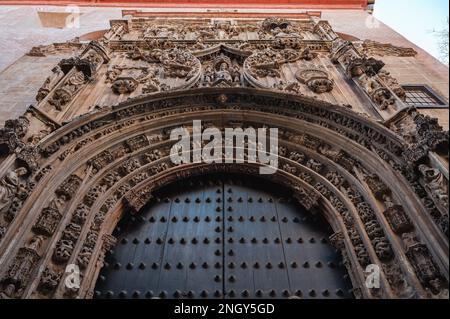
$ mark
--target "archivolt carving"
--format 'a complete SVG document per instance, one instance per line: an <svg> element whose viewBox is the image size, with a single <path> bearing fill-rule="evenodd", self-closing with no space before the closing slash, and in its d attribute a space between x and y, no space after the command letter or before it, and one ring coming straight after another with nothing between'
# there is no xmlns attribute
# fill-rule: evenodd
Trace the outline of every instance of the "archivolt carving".
<svg viewBox="0 0 450 319"><path fill-rule="evenodd" d="M269 77L281 79L281 69L283 65L293 63L301 59L310 60L315 56L306 49L300 52L291 49L287 49L275 51L269 48L256 52L245 60L244 65L244 75L247 81L254 86L259 87L266 87L258 80Z"/></svg>
<svg viewBox="0 0 450 319"><path fill-rule="evenodd" d="M446 180L428 159L429 152L440 151L448 142L448 135L431 119L410 111L406 117L414 126L405 138L379 124L348 109L301 95L300 85L306 85L316 93L329 92L333 86L330 74L316 67L294 68L299 82L282 83L280 77L284 67L314 59L317 53L331 51L332 57L368 95L381 111L402 102L394 97L396 81L381 70L382 63L361 55L352 45L339 39L327 23L289 23L273 18L254 28L222 22L212 26L150 26L141 21L132 27L143 31L137 40L124 40L123 34L133 32L126 20L117 21L101 41L89 44L78 58L63 61L40 90L38 110L6 125L0 132L0 147L7 158L0 167L0 265L0 288L3 297L66 298L92 296L91 290L106 252L115 242L112 231L125 210L136 214L152 197L152 193L160 187L187 177L222 172L257 175L260 163L173 164L169 157L171 128L182 126L191 130L192 120L203 120L204 127L265 127L269 124L279 128L279 169L272 179L290 189L294 198L310 211L324 214L336 234L329 238L341 252L357 295L366 298L395 297L444 297L448 290L448 219L443 212L445 208ZM104 81L118 94L130 94L134 97L113 106L101 107L75 118L69 116L73 99L91 78L98 78L103 66ZM69 289L64 286L65 265L78 264L82 272L81 289ZM365 267L370 264L381 265L381 289L370 290L365 285ZM286 93L244 87L248 85L264 88L261 78L274 78ZM301 35L312 31L322 40L304 41ZM61 106L57 113L48 112L47 103ZM39 138L43 122L52 132ZM399 122L395 119L385 125L395 127ZM212 36L225 43L210 43ZM119 54L124 61L117 64Z"/></svg>

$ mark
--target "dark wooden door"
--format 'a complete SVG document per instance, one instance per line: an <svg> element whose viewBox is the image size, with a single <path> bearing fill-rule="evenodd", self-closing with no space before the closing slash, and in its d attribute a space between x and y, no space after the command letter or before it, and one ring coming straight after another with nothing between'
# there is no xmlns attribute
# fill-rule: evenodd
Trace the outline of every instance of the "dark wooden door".
<svg viewBox="0 0 450 319"><path fill-rule="evenodd" d="M286 298L290 297L313 298L351 298L350 285L338 255L327 241L331 231L328 225L317 216L313 216L291 200L289 192L262 182L217 176L208 180L187 181L160 191L155 199L136 216L126 216L119 224L115 232L118 242L114 250L108 254L96 286L95 298Z"/></svg>

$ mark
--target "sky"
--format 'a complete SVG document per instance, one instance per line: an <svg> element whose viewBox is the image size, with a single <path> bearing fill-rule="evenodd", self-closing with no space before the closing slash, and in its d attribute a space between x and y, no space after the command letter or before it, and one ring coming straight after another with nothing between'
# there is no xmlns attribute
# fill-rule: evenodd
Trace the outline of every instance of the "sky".
<svg viewBox="0 0 450 319"><path fill-rule="evenodd" d="M425 50L438 59L440 58L439 45L439 41L434 30L439 31L446 28L449 8L449 0L376 0L373 13L376 18L390 27L421 48Z"/></svg>

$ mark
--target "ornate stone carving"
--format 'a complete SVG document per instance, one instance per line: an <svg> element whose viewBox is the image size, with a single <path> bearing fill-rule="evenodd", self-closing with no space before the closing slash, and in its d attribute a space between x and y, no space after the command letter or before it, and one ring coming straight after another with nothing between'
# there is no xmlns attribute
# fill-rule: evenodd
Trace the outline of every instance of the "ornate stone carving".
<svg viewBox="0 0 450 319"><path fill-rule="evenodd" d="M52 256L53 261L56 263L64 263L68 261L71 255L74 248L74 242L70 240L59 240L57 243L55 250Z"/></svg>
<svg viewBox="0 0 450 319"><path fill-rule="evenodd" d="M5 121L4 128L0 129L0 153L7 154L14 152L17 148L23 146L22 140L26 134L28 130L29 125L29 121L26 117L22 116L17 119Z"/></svg>
<svg viewBox="0 0 450 319"><path fill-rule="evenodd" d="M423 164L419 166L419 170L423 177L425 184L425 188L429 193L434 202L435 202L436 206L440 208L441 212L448 212L449 207L448 188L448 182L445 178L443 174L437 169L431 168Z"/></svg>
<svg viewBox="0 0 450 319"><path fill-rule="evenodd" d="M265 49L267 50L259 51L247 58L244 64L244 68L248 71L245 71L255 79L259 78L263 78L268 76L273 77L280 77L280 66L287 63L292 63L302 58L302 55L294 50L288 49L276 51L269 49Z"/></svg>
<svg viewBox="0 0 450 319"><path fill-rule="evenodd" d="M426 246L418 241L416 237L413 233L404 233L402 237L406 250L406 255L410 260L418 277L421 281L423 285L431 290L433 294L438 294L443 288L444 283L441 275L437 267L434 263Z"/></svg>
<svg viewBox="0 0 450 319"><path fill-rule="evenodd" d="M360 79L360 81L364 87L374 103L382 110L386 110L391 106L395 104L395 99L390 91L380 83L377 79L369 78L364 74Z"/></svg>
<svg viewBox="0 0 450 319"><path fill-rule="evenodd" d="M72 100L75 95L87 81L85 74L81 71L77 71L67 76L63 83L60 87L56 89L52 97L48 101L51 105L55 107L56 110L61 111L64 106L68 104Z"/></svg>
<svg viewBox="0 0 450 319"><path fill-rule="evenodd" d="M44 83L39 89L37 94L36 97L37 102L41 102L50 92L55 86L63 76L63 72L59 66L57 66L52 69L52 75L48 76Z"/></svg>
<svg viewBox="0 0 450 319"><path fill-rule="evenodd" d="M75 194L79 187L82 181L77 175L71 175L56 189L55 193L59 196L63 196L68 200L70 200L74 194Z"/></svg>
<svg viewBox="0 0 450 319"><path fill-rule="evenodd" d="M400 234L410 231L413 227L409 218L401 205L395 205L388 196L385 200L386 209L383 213L386 217L391 227L395 233Z"/></svg>
<svg viewBox="0 0 450 319"><path fill-rule="evenodd" d="M61 273L58 272L48 267L46 267L44 271L42 273L38 288L38 290L45 294L52 292L55 290L61 278Z"/></svg>
<svg viewBox="0 0 450 319"><path fill-rule="evenodd" d="M58 64L61 69L64 73L64 74L68 74L72 72L69 71L75 70L77 72L73 72L76 74L80 72L84 75L85 79L89 79L95 72L95 68L92 62L87 59L78 57L71 57L71 58L60 60L62 61ZM79 77L78 75L76 76Z"/></svg>
<svg viewBox="0 0 450 319"><path fill-rule="evenodd" d="M296 200L303 206L308 210L310 210L318 206L318 204L320 197L316 192L312 191L308 191L303 188L299 187L297 187L294 192L293 195Z"/></svg>
<svg viewBox="0 0 450 319"><path fill-rule="evenodd" d="M340 232L335 232L337 233L332 234L329 238L330 243L337 249L342 250L345 248L345 237L344 233Z"/></svg>
<svg viewBox="0 0 450 319"><path fill-rule="evenodd" d="M351 58L347 66L347 74L350 78L354 77L358 77L362 75L362 74L366 74L367 76L372 77L378 74L385 65L382 61L371 58L361 57L363 58Z"/></svg>
<svg viewBox="0 0 450 319"><path fill-rule="evenodd" d="M147 187L138 191L137 192L133 190L126 194L124 198L125 204L130 208L136 213L152 198L152 189L151 187Z"/></svg>
<svg viewBox="0 0 450 319"><path fill-rule="evenodd" d="M113 92L117 94L127 94L131 93L137 89L138 85L138 81L131 77L118 77L114 82L111 88L112 88Z"/></svg>
<svg viewBox="0 0 450 319"><path fill-rule="evenodd" d="M364 40L361 45L361 50L363 54L368 55L386 56L409 57L413 57L417 55L417 53L414 49L396 46L392 44L388 43L381 43L376 41L368 40Z"/></svg>
<svg viewBox="0 0 450 319"><path fill-rule="evenodd" d="M93 168L94 172L97 172L110 163L115 159L109 150L107 150L94 157L89 161L90 164Z"/></svg>
<svg viewBox="0 0 450 319"><path fill-rule="evenodd" d="M287 29L290 24L291 23L287 20L282 18L270 17L268 18L266 18L261 24L262 29L270 31L271 30L279 28L280 29Z"/></svg>
<svg viewBox="0 0 450 319"><path fill-rule="evenodd" d="M40 214L37 221L33 227L33 229L36 233L45 235L50 237L54 233L62 217L62 215L59 210L54 200L52 201L49 206L43 209Z"/></svg>
<svg viewBox="0 0 450 319"><path fill-rule="evenodd" d="M136 213L150 200L153 190L185 177L218 171L257 175L257 167L231 165L225 166L174 167L162 158L168 155L168 134L175 118L186 119L193 114L205 114L213 125L224 120L217 116L217 109L236 123L242 114L259 114L242 120L253 125L271 118L281 126L283 145L279 150L281 161L281 173L273 178L291 188L296 199L309 210L332 205L331 214L338 213L340 231L330 239L340 248L354 249L355 254L343 252L344 264L354 270L379 261L371 259L373 249L382 265L395 296L400 296L403 267L391 267L406 262L397 257L397 243L391 247L379 209L385 204L384 216L395 233L400 235L413 229L404 208L412 209L400 195L408 193L401 182L396 194L396 203L386 196L391 192L381 181L395 181L398 176L392 171L403 167L407 159L415 163L410 171L416 173L417 164L429 163L426 159L429 150L442 150L448 143L448 137L433 120L412 113L417 129L411 138L412 146L382 126L347 109L301 95L306 84L314 93L328 92L333 88L334 68L319 70L310 61L319 53L321 63L327 64L326 57L328 53L349 72L355 81L381 109L393 105L392 91L401 98L398 82L382 69L382 63L358 53L350 43L340 40L328 23L313 21L295 21L288 23L274 19L265 21L265 26L253 28L219 22L206 26L175 25L161 28L159 23L148 24L143 32L144 19L138 21L128 20L115 26L101 41L117 65L110 64L97 74L100 64L108 58L90 46L86 47L80 57L63 61L40 90L37 109L47 111L46 99L60 101L60 109L69 104L89 79L96 77L92 87L102 78L119 93L133 93L133 98L109 107L100 107L69 122L64 122L81 113L72 108L55 116L61 128L34 142L35 148L27 148L22 139L29 139L40 130L32 113L25 115L32 120L30 137L26 137L28 124L14 123L5 127L0 134L3 153L16 153L17 161L11 161L10 172L20 165L25 167L41 192L51 184L57 197L47 204L47 198L32 197L38 207L44 207L32 231L44 235L49 242L44 248L55 247L50 262L39 283L35 281L26 289L39 286L39 291L53 291L60 279L55 269L61 270L69 259L77 261L87 278L92 278L94 263L102 262L103 255L113 244L114 238L104 234L113 222L110 211L122 209L121 200ZM358 180L363 166L380 168L378 176L367 174L365 181L379 202L372 208L364 199L372 198L365 185ZM0 192L13 207L22 207L9 195L21 185L1 179ZM421 198L425 206L433 211L433 218L448 228L448 221L425 194ZM4 296L19 296L19 287L4 287ZM280 88L295 95L248 87ZM86 188L80 188L81 181L72 175L75 171L78 177L86 173ZM83 295L88 284L84 282L80 291L74 290L69 296ZM121 81L128 76L137 82L129 88ZM68 82L72 75L80 79L79 88ZM9 226L0 219L0 238ZM291 82L293 74L300 66L299 81ZM307 40L318 36L301 36L313 31L323 40ZM29 204L22 214L35 213ZM121 37L130 30L138 37ZM437 287L433 278L425 287ZM422 192L416 176L416 193ZM420 261L421 256L411 253L411 257ZM174 91L179 88L192 88L188 91ZM64 173L65 165L74 165ZM34 188L24 185L28 193ZM122 99L109 92L111 98ZM346 192L350 184L355 190ZM173 91L163 95L166 88ZM12 230L7 236L14 239ZM66 224L58 226L62 218ZM100 248L99 236L104 242ZM333 133L340 139L330 138ZM27 234L19 230L20 237Z"/></svg>
<svg viewBox="0 0 450 319"><path fill-rule="evenodd" d="M367 175L367 173L364 177L364 180L367 184L377 199L381 200L385 197L383 196L386 195L390 193L390 189L381 181L379 177L375 174Z"/></svg>
<svg viewBox="0 0 450 319"><path fill-rule="evenodd" d="M383 81L385 85L393 91L397 97L404 101L406 100L406 93L404 89L403 88L394 77L392 77L390 73L384 70L382 70L378 72L378 77Z"/></svg>
<svg viewBox="0 0 450 319"><path fill-rule="evenodd" d="M21 167L20 168L7 172L4 177L0 181L0 214L4 214L10 209L13 202L13 199L17 196L21 186L20 183L20 177L24 175L28 172L25 168Z"/></svg>
<svg viewBox="0 0 450 319"><path fill-rule="evenodd" d="M21 289L25 287L37 262L40 258L39 251L43 241L43 236L37 236L32 238L28 244L20 249L15 257L12 261L7 271L2 280L7 286L0 299L3 298L15 298L17 294L21 294Z"/></svg>
<svg viewBox="0 0 450 319"><path fill-rule="evenodd" d="M289 37L293 37L302 38L301 34L301 30L299 27L295 26L289 21L283 18L269 17L264 20L261 24L261 29L258 33L260 39Z"/></svg>
<svg viewBox="0 0 450 319"><path fill-rule="evenodd" d="M27 168L30 173L34 172L38 170L39 168L38 161L39 157L38 148L31 144L25 144L16 155L17 159L17 162Z"/></svg>
<svg viewBox="0 0 450 319"><path fill-rule="evenodd" d="M303 69L296 72L295 77L302 83L306 84L310 90L318 94L332 91L334 83L329 77L328 73L323 70L315 68L309 69Z"/></svg>
<svg viewBox="0 0 450 319"><path fill-rule="evenodd" d="M226 87L237 86L241 84L241 74L240 67L237 63L232 61L229 57L222 53L213 60L212 65L205 65L205 69L203 72L203 85L205 86Z"/></svg>
<svg viewBox="0 0 450 319"><path fill-rule="evenodd" d="M442 148L444 155L447 149L448 151L449 139L449 131L443 131L442 127L439 124L437 118L433 118L429 116L422 114L416 110L412 110L411 115L416 126L416 130L417 140L418 144L424 144L429 147L430 150L435 151L439 151L440 148Z"/></svg>

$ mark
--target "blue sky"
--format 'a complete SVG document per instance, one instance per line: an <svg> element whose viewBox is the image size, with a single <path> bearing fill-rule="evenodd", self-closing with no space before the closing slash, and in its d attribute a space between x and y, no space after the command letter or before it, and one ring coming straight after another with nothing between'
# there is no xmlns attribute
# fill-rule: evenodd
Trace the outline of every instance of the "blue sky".
<svg viewBox="0 0 450 319"><path fill-rule="evenodd" d="M443 30L446 26L449 8L449 0L375 0L374 16L381 21L411 41L437 58L440 57L438 46L439 41L436 36L433 30Z"/></svg>

